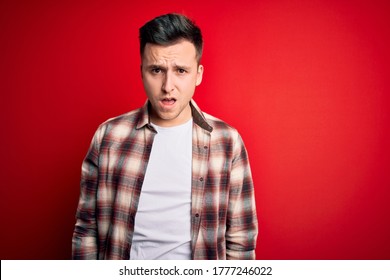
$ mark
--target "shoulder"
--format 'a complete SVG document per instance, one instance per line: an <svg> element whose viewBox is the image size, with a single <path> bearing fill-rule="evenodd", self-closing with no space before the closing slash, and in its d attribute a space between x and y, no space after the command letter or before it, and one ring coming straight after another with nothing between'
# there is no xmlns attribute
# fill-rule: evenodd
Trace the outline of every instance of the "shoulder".
<svg viewBox="0 0 390 280"><path fill-rule="evenodd" d="M215 156L217 157L223 154L225 156L237 158L240 157L246 157L246 150L244 142L240 134L237 129L232 126L224 121L209 114L203 112L203 115L208 124L213 128L212 132L209 134L211 135L210 142L211 150L213 153L214 159L215 161Z"/></svg>
<svg viewBox="0 0 390 280"><path fill-rule="evenodd" d="M233 137L238 137L239 135L238 130L224 121L207 113L203 112L202 112L207 122L213 129L212 134L220 134L229 135Z"/></svg>
<svg viewBox="0 0 390 280"><path fill-rule="evenodd" d="M243 140L238 130L234 127L222 120L207 113L202 112L207 122L213 129L211 133L211 145L219 146L228 147L234 150L236 149L239 150L246 146L245 145Z"/></svg>
<svg viewBox="0 0 390 280"><path fill-rule="evenodd" d="M114 126L124 124L129 124L127 125L135 124L137 123L142 114L142 108L143 107L130 111L118 116L114 117L108 119L99 126Z"/></svg>
<svg viewBox="0 0 390 280"><path fill-rule="evenodd" d="M118 116L108 119L101 124L99 126L95 135L99 138L103 138L108 135L117 139L119 139L128 136L136 127L142 117L143 113L143 108L140 108L133 110Z"/></svg>

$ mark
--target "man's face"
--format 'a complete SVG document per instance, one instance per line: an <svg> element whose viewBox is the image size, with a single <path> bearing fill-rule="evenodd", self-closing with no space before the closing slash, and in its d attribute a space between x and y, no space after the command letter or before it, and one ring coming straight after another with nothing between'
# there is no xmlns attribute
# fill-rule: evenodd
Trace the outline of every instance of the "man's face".
<svg viewBox="0 0 390 280"><path fill-rule="evenodd" d="M196 57L196 50L194 45L190 42L186 40L181 40L174 44L167 46L163 46L147 43L143 52L141 69L144 88L152 108L151 117L151 121L157 125L166 127L179 125L185 123L191 118L191 109L189 103L193 96L196 88L201 82L203 73L203 66L198 64Z"/></svg>

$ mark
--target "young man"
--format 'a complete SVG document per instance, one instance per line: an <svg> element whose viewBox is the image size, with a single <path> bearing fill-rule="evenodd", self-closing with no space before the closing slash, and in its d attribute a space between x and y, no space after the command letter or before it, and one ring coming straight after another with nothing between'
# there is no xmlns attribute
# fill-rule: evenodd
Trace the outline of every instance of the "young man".
<svg viewBox="0 0 390 280"><path fill-rule="evenodd" d="M194 23L184 16L176 14L169 14L155 18L140 28L141 71L144 87L148 100L143 107L107 121L98 128L82 166L81 191L77 214L77 219L72 242L73 259L254 259L257 234L257 223L253 184L246 150L238 132L222 121L200 111L192 98L196 88L202 81L203 67L200 63L203 46L201 31Z"/></svg>

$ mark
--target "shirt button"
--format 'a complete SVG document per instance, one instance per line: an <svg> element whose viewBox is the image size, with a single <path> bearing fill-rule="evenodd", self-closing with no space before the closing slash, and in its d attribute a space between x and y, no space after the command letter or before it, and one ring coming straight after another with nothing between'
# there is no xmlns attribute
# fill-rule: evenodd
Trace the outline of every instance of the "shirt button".
<svg viewBox="0 0 390 280"><path fill-rule="evenodd" d="M203 176L202 178L201 176L199 180L202 182L203 182L204 178L203 180Z"/></svg>
<svg viewBox="0 0 390 280"><path fill-rule="evenodd" d="M207 150L208 148L208 146L204 146L204 149Z"/></svg>
<svg viewBox="0 0 390 280"><path fill-rule="evenodd" d="M199 216L198 212L197 214L196 212L195 217L198 218Z"/></svg>

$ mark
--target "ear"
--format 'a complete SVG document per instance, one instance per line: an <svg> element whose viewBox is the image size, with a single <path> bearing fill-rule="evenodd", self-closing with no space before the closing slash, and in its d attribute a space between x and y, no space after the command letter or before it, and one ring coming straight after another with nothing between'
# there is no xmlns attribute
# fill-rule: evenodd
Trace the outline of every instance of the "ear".
<svg viewBox="0 0 390 280"><path fill-rule="evenodd" d="M199 65L198 68L196 82L196 86L200 85L202 81L203 73L204 69L203 65Z"/></svg>

